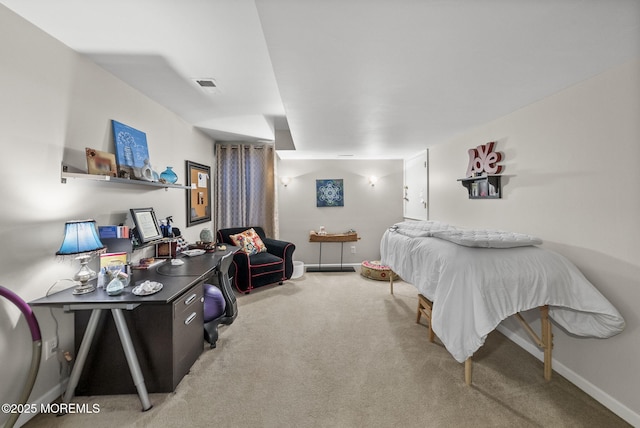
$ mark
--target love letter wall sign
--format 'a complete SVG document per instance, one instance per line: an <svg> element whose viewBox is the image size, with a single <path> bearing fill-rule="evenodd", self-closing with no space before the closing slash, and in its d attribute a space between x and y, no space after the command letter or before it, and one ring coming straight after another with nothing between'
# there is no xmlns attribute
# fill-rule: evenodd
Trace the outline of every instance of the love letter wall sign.
<svg viewBox="0 0 640 428"><path fill-rule="evenodd" d="M469 161L467 170L466 177L472 177L475 175L481 175L482 173L493 174L501 174L503 167L497 163L502 160L502 153L494 151L495 142L490 142L483 145L480 145L473 149L468 150Z"/></svg>

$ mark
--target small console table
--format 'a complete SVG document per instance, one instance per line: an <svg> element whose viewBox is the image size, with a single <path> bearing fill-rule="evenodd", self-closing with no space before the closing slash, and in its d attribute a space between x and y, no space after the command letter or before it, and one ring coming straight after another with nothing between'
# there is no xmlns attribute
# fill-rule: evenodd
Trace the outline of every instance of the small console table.
<svg viewBox="0 0 640 428"><path fill-rule="evenodd" d="M320 234L315 232L311 232L309 238L309 242L316 242L320 244L318 268L310 267L306 268L307 272L353 272L356 270L352 267L343 267L343 246L345 242L354 242L360 239L356 232L350 232L338 234ZM322 243L331 243L334 242L339 242L341 245L340 266L339 268L331 267L323 269L321 264L322 252Z"/></svg>

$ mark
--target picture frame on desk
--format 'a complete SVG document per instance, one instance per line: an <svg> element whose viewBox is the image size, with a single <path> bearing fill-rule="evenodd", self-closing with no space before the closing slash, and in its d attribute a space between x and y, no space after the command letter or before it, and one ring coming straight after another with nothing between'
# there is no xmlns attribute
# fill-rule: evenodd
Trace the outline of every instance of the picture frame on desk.
<svg viewBox="0 0 640 428"><path fill-rule="evenodd" d="M163 236L159 228L157 218L153 208L149 207L150 208L134 208L129 210L135 226L134 235L138 241L138 244L143 245L163 238Z"/></svg>

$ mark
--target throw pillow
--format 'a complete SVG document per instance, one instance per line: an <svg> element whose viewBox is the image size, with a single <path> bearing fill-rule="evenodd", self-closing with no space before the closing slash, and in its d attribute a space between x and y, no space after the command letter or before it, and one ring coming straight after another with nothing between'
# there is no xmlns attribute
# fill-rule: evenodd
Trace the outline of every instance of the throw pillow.
<svg viewBox="0 0 640 428"><path fill-rule="evenodd" d="M260 237L253 228L251 228L245 231L234 235L229 235L234 245L239 246L243 251L249 255L257 254L258 253L267 251L267 249Z"/></svg>

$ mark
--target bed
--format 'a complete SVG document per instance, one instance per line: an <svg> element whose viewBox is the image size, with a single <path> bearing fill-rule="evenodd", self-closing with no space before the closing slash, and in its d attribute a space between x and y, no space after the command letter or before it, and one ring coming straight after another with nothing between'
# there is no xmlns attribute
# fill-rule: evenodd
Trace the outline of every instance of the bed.
<svg viewBox="0 0 640 428"><path fill-rule="evenodd" d="M529 235L495 230L475 230L461 229L445 223L430 221L408 221L395 224L384 233L380 246L382 263L388 266L405 281L413 285L423 297L432 303L430 327L453 357L460 363L465 363L465 381L471 384L471 356L483 345L487 336L503 320L514 314L544 352L544 376L548 381L551 377L551 361L552 339L550 318L569 333L584 337L607 338L622 332L625 325L624 319L608 300L588 281L575 265L558 253L538 246L542 241ZM541 310L541 337L537 336L520 315L520 312L536 308Z"/></svg>

